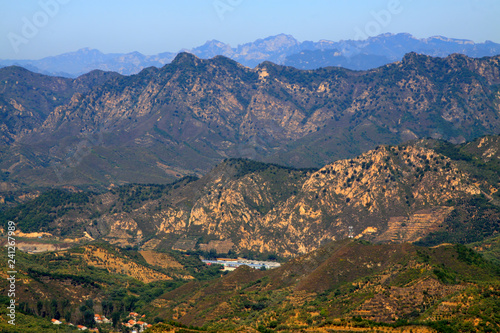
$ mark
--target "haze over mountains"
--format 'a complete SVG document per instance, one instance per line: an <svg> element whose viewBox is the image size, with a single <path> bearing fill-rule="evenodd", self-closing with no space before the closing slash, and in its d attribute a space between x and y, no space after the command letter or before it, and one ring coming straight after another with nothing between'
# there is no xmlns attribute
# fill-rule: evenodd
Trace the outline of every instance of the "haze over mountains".
<svg viewBox="0 0 500 333"><path fill-rule="evenodd" d="M302 69L315 69L320 67L337 66L355 70L365 70L375 68L393 62L401 60L405 53L414 52L437 57L444 57L454 53L459 53L472 57L494 56L500 54L500 44L489 41L480 44L469 40L455 39L438 36L420 39L414 37L409 34L383 34L360 41L356 40L333 41L323 40L316 42L308 41L300 42L290 35L280 34L233 47L228 44L215 40L208 41L203 45L190 50L184 49L179 52L190 52L203 59L208 59L218 55L226 56L248 67L254 67L260 63L266 61ZM152 66L161 67L175 59L177 52L166 52L155 55L144 55L138 52L133 52L125 54L118 53L104 54L98 50L86 48L78 51L45 58L38 60L0 60L0 66L18 65L39 73L69 77L76 77L96 69L115 72L126 75L135 74L144 68Z"/></svg>

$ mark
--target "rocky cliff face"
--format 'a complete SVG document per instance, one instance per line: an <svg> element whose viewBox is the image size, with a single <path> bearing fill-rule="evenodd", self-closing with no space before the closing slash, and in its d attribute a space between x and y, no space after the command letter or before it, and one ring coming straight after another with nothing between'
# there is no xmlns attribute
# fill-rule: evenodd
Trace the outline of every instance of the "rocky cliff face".
<svg viewBox="0 0 500 333"><path fill-rule="evenodd" d="M221 56L206 61L191 54L182 53L170 64L160 69L148 68L136 75L97 80L92 89L85 91L67 90L71 97L37 112L45 114L26 131L7 131L4 141L8 143L1 166L5 171L13 166L10 180L23 181L27 184L90 184L98 186L131 182L164 182L189 174L204 174L225 157L244 157L299 167L318 167L337 159L356 156L380 144L392 144L423 137L431 137L463 142L484 134L497 134L499 125L500 97L498 86L500 80L499 57L475 59L455 54L446 58L433 58L412 53L405 56L402 61L369 71L354 72L339 68L326 68L313 71L302 71L265 62L252 70ZM9 107L34 113L36 108L13 96ZM31 83L26 82L27 90L31 89ZM54 169L64 170L57 174Z"/></svg>
<svg viewBox="0 0 500 333"><path fill-rule="evenodd" d="M430 150L413 146L390 148L383 147L367 153L355 159L338 161L308 175L304 175L298 192L275 202L266 198L272 185L257 175L251 174L235 181L219 185L219 191L198 199L191 211L187 227L200 225L208 233L223 239L225 235L230 235L237 248L256 250L261 252L276 251L288 254L308 252L327 241L347 237L352 226L353 236L382 241L415 241L440 224L453 208L444 206L450 200L481 194L481 189L470 180L468 175L454 167L450 161ZM164 224L164 231L174 229ZM268 206L269 210L259 209ZM281 183L288 183L286 179Z"/></svg>
<svg viewBox="0 0 500 333"><path fill-rule="evenodd" d="M94 71L81 76L77 79L71 79L41 75L16 66L0 69L0 145L8 145L14 143L21 137L39 128L55 108L68 102L75 93L81 94L87 92L92 88L102 84L111 78L119 76L115 73L107 73L99 71Z"/></svg>
<svg viewBox="0 0 500 333"><path fill-rule="evenodd" d="M101 238L121 246L140 246L144 249L174 248L184 250L213 248L221 252L236 251L274 252L284 256L291 256L312 251L327 242L350 237L379 242L416 242L434 232L440 232L448 228L458 231L464 219L468 220L464 226L470 235L476 232L475 222L480 223L481 232L474 240L482 239L500 230L497 222L498 178L478 177L477 170L428 148L432 144L424 140L412 144L397 146L381 146L353 159L339 160L320 169L297 169L239 159L226 160L202 178L185 178L171 185L129 185L116 188L102 194L92 194L81 204L62 204L52 209L43 224L31 221L26 226L35 226L56 235L80 237L85 230L92 238ZM21 212L31 206L21 206L20 210L4 216L5 220L32 215ZM484 146L485 140L494 142L495 136L478 140L474 146ZM484 198L474 205L473 198ZM490 163L481 169L488 172ZM68 197L65 202L78 202ZM474 147L471 143L461 149Z"/></svg>

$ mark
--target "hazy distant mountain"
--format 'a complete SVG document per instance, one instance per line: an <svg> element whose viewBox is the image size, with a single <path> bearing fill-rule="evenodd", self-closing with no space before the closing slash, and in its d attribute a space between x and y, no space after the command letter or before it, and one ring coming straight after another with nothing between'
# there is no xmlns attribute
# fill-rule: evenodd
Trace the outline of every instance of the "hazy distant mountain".
<svg viewBox="0 0 500 333"><path fill-rule="evenodd" d="M367 69L379 67L391 62L386 56L359 54L354 55L350 57L345 57L342 53L335 49L319 49L317 50L305 50L295 54L286 57L285 65L303 69L314 69L333 66L360 70L363 69Z"/></svg>
<svg viewBox="0 0 500 333"><path fill-rule="evenodd" d="M177 53L161 53L157 55L149 56L136 52L125 54L114 53L110 54L106 54L94 49L85 48L77 51L63 54L56 56L48 57L38 60L0 60L0 67L15 65L23 67L32 71L47 75L53 75L74 78L94 70L113 71L125 75L135 74L144 68L152 66L161 67L171 62Z"/></svg>
<svg viewBox="0 0 500 333"><path fill-rule="evenodd" d="M494 56L500 54L500 44L489 41L478 43L468 40L454 39L438 36L423 39L419 39L405 33L398 34L384 34L361 41L349 40L336 42L325 40L321 40L317 42L308 41L300 42L290 35L282 34L261 39L234 47L216 40L208 41L203 45L189 50L185 49L180 51L193 53L200 58L207 59L220 55L228 57L248 67L254 67L264 61L295 67L301 69L315 69L320 67L337 66L355 70L363 70L375 68L392 62L401 60L405 53L414 52L432 56L444 57L454 53L459 53L472 57ZM172 61L178 52L167 52L149 56L136 52L125 54L104 54L99 51L86 48L73 52L37 60L0 60L0 67L12 65L18 65L38 73L71 77L76 77L95 69L117 72L126 75L135 74L144 68L151 66L160 67Z"/></svg>
<svg viewBox="0 0 500 333"><path fill-rule="evenodd" d="M282 64L302 69L312 69L329 66L339 66L355 70L366 70L399 60L407 53L412 52L438 57L445 57L454 53L458 53L473 57L491 56L500 54L500 45L489 41L482 43L475 43L469 40L445 38L441 36L419 39L405 33L398 34L384 34L361 41L354 41L326 42L310 43L307 47L302 43L305 50L297 54L288 55Z"/></svg>
<svg viewBox="0 0 500 333"><path fill-rule="evenodd" d="M201 58L210 58L214 57L218 55L222 55L228 57L232 57L235 53L229 45L219 41L215 40L211 40L202 45L191 50L190 52L196 55Z"/></svg>

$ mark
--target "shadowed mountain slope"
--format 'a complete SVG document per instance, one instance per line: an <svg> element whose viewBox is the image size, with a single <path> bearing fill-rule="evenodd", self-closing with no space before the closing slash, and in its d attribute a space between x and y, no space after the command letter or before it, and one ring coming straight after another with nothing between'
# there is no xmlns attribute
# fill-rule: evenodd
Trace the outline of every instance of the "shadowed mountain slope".
<svg viewBox="0 0 500 333"><path fill-rule="evenodd" d="M475 59L455 54L445 58L434 58L413 53L406 55L402 61L364 72L355 72L339 68L326 68L313 71L303 71L266 62L253 69L246 68L229 59L219 56L208 61L183 52L170 64L160 69L150 68L130 77L117 76L96 85L85 93L76 93L66 102L46 110L12 97L20 108L47 115L21 131L6 127L4 137L8 145L2 148L1 168L10 172L6 186L19 187L58 185L94 186L99 188L131 182L158 183L193 174L200 176L224 159L230 157L244 157L296 167L319 167L338 159L356 156L381 144L395 144L418 138L430 137L462 142L487 134L498 134L500 72L499 57ZM29 83L25 83L27 91L33 90Z"/></svg>

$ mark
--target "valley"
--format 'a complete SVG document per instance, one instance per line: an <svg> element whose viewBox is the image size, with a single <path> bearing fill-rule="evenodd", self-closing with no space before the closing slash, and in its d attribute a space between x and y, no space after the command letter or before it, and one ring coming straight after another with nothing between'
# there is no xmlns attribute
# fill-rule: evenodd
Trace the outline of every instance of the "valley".
<svg viewBox="0 0 500 333"><path fill-rule="evenodd" d="M155 254L119 249L103 243L76 247L69 250L42 254L19 254L19 325L35 325L40 328L32 332L56 332L54 326L45 318L56 317L64 323L77 322L94 327L95 323L86 319L88 310L114 320L98 325L104 332L129 320L129 312L145 313L141 320L148 323L164 322L151 327L150 332L247 331L368 331L379 330L391 332L439 332L449 328L459 331L466 329L495 329L499 323L497 314L499 306L498 266L484 259L481 255L462 245L446 245L430 248L416 246L409 244L375 244L349 239L328 243L315 251L288 261L278 268L262 271L243 266L232 272L222 272L216 266L206 266L194 257L172 252ZM153 254L170 263L166 266L152 265L144 259ZM100 263L101 257L110 259L104 267ZM6 321L0 321L0 327L8 328Z"/></svg>

